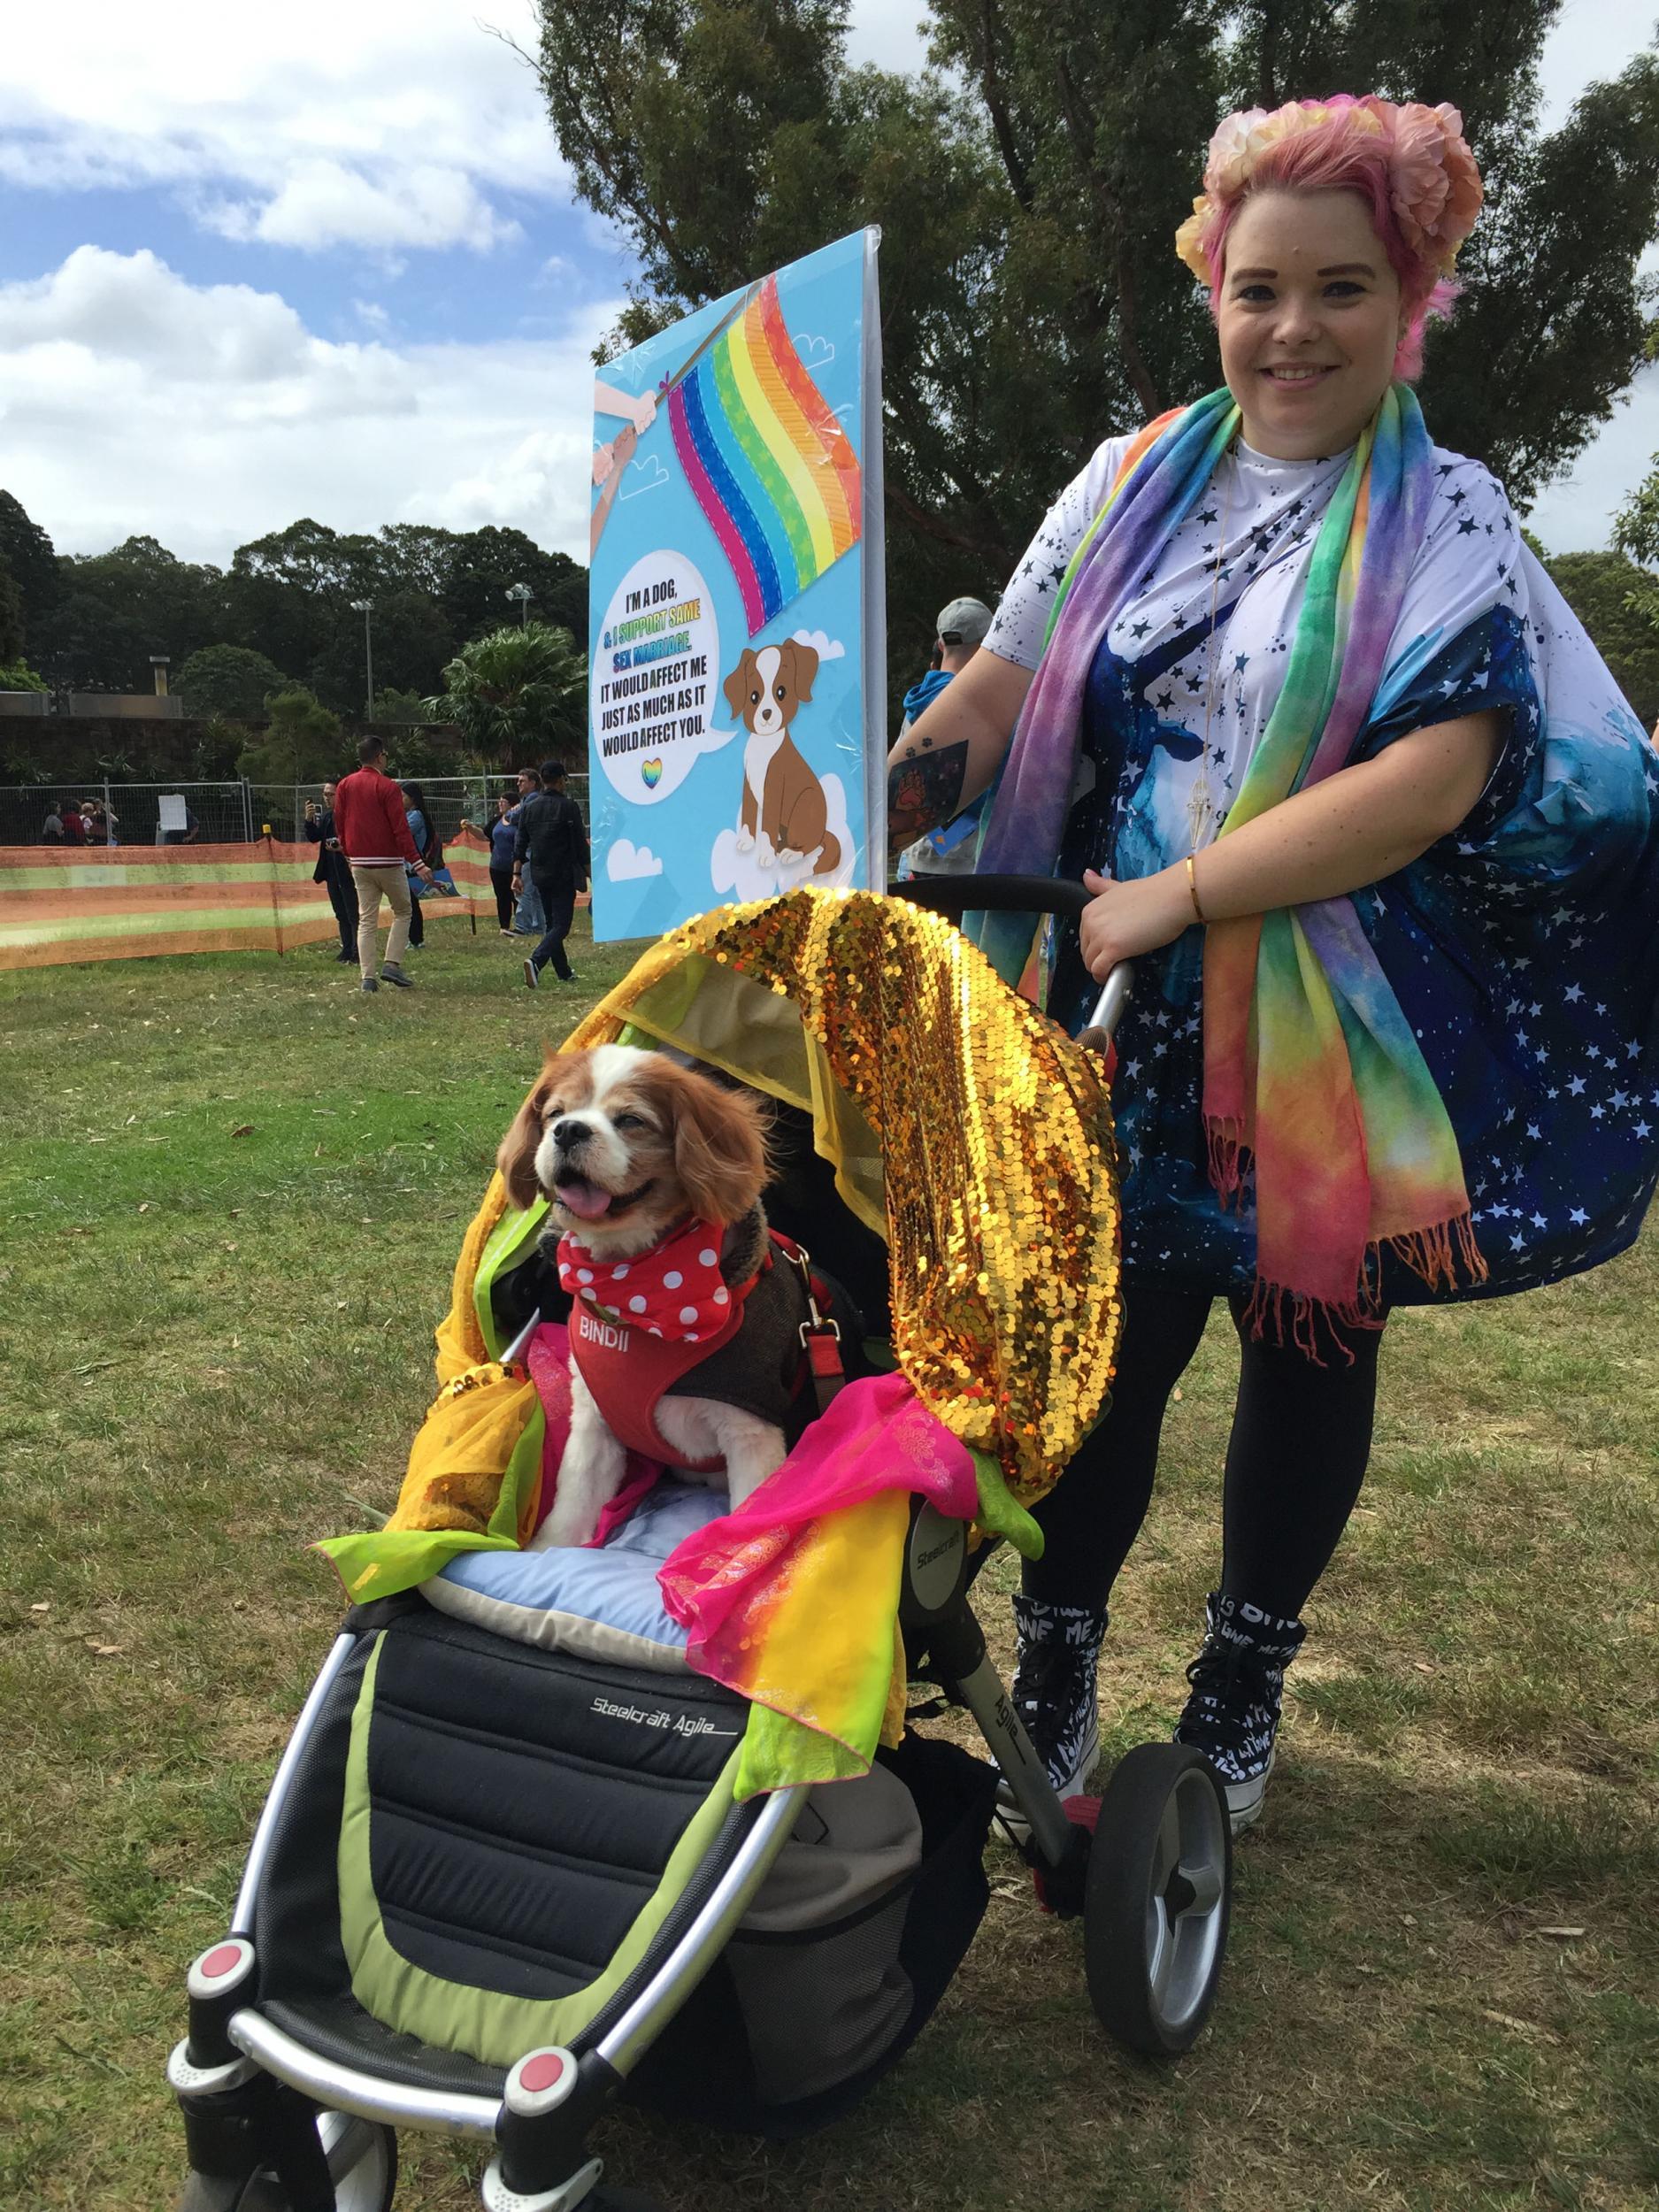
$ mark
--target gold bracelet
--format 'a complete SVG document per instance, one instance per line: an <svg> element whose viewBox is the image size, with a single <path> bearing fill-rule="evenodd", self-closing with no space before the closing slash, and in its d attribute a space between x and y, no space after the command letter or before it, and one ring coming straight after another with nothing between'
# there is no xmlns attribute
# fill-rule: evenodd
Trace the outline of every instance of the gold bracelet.
<svg viewBox="0 0 1659 2212"><path fill-rule="evenodd" d="M1208 919L1201 905L1195 882L1194 855L1190 851L1186 859L1186 868L1192 905L1197 921L1202 925L1207 925Z"/></svg>

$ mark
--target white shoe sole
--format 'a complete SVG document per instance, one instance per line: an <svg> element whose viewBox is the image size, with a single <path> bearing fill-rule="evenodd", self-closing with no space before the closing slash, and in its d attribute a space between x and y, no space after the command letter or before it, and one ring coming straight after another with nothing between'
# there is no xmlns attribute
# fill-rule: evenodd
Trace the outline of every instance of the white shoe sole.
<svg viewBox="0 0 1659 2212"><path fill-rule="evenodd" d="M1080 1793L1099 1766L1102 1755L1097 1726L1085 1743L1077 1765L1071 1776L1056 1789L1062 1801ZM996 1816L1017 1842L1024 1842L1029 1835L1029 1822L1015 1801L1006 1781L999 1782L996 1802Z"/></svg>
<svg viewBox="0 0 1659 2212"><path fill-rule="evenodd" d="M1276 1760L1276 1746L1270 1755L1267 1765L1261 1774L1243 1782L1230 1783L1222 1778L1222 1789L1226 1802L1232 1832L1235 1837L1254 1824L1261 1816L1267 1785Z"/></svg>

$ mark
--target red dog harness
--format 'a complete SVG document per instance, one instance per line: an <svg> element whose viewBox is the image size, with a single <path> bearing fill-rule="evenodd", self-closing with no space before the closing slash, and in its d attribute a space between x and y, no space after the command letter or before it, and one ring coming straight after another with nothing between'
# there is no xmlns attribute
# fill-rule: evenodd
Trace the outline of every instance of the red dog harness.
<svg viewBox="0 0 1659 2212"><path fill-rule="evenodd" d="M841 1379L838 1327L819 1310L828 1292L811 1278L804 1255L774 1231L755 1276L729 1286L718 1271L721 1230L695 1220L650 1252L618 1264L599 1259L572 1235L559 1240L558 1280L573 1300L568 1325L571 1356L612 1433L629 1448L647 1457L703 1474L722 1469L723 1459L686 1460L660 1435L656 1417L660 1400L738 1336L756 1291L773 1328L785 1327L797 1350L789 1361L789 1395L800 1385L802 1356L809 1360L822 1408ZM781 1401L761 1416L771 1418L787 1410ZM775 1268L774 1253L792 1264Z"/></svg>

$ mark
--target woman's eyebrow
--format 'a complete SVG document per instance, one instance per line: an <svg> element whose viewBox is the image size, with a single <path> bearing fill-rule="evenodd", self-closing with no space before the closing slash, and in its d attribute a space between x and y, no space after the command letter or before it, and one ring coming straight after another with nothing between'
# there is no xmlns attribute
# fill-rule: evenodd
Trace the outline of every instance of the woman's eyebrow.
<svg viewBox="0 0 1659 2212"><path fill-rule="evenodd" d="M1322 267L1317 273L1320 279L1346 274L1360 274L1373 278L1376 273L1372 265L1360 261ZM1233 281L1269 280L1276 281L1279 273L1272 268L1256 267L1239 269L1228 273Z"/></svg>

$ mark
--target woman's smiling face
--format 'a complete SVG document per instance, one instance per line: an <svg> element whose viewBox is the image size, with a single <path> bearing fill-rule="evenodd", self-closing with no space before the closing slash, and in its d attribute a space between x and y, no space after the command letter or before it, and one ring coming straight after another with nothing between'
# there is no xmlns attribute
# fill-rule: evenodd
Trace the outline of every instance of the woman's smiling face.
<svg viewBox="0 0 1659 2212"><path fill-rule="evenodd" d="M1402 329L1402 288L1361 198L1351 191L1266 189L1248 197L1231 227L1217 310L1224 377L1242 411L1244 439L1256 450L1290 460L1338 453L1355 441L1387 388Z"/></svg>

